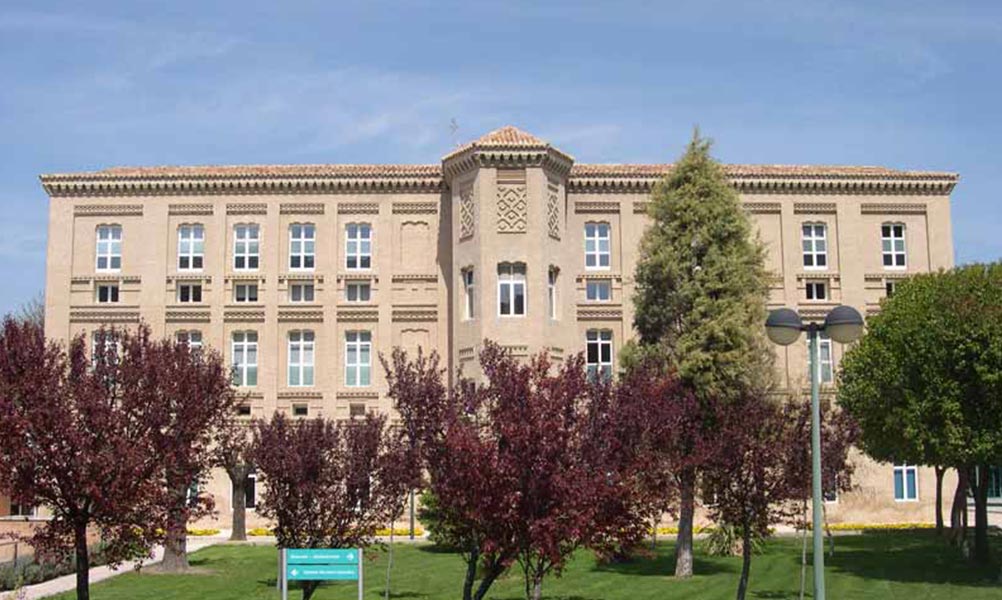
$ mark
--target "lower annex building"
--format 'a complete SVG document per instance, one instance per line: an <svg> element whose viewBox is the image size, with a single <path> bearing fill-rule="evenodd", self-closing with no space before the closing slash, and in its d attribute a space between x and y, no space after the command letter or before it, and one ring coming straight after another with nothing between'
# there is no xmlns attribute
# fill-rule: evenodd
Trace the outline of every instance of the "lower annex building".
<svg viewBox="0 0 1002 600"><path fill-rule="evenodd" d="M294 416L340 418L390 409L378 355L397 347L438 351L450 368L474 374L480 341L493 338L520 357L546 351L555 361L585 350L590 370L612 372L619 347L632 336L632 278L651 188L672 168L670 164L583 164L543 140L509 125L449 152L437 165L280 165L112 168L95 172L43 175L41 181L50 198L46 286L47 335L62 340L108 325L133 326L145 320L155 333L219 349L234 368L236 386L251 399L241 410L249 419L283 411ZM820 319L836 304L848 304L871 315L899 280L912 274L954 266L949 196L959 178L954 173L843 166L727 165L726 170L769 251L770 305L795 307L805 319ZM931 470L910 465L884 465L859 457L858 490L830 500L826 511L833 522L929 521L933 518L934 478ZM805 385L809 357L803 340L778 352L777 365L789 386ZM829 393L843 348L823 339L814 362ZM211 485L224 527L232 504L226 475L219 472ZM32 513L30 509L0 502L0 514Z"/></svg>

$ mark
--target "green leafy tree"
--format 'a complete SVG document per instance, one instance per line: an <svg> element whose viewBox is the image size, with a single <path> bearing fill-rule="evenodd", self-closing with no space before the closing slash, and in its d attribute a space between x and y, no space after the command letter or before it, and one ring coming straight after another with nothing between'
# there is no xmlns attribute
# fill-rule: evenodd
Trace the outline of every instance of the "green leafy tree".
<svg viewBox="0 0 1002 600"><path fill-rule="evenodd" d="M635 273L635 327L639 334L639 344L625 351L624 367L628 369L642 357L658 356L697 397L705 409L704 427L712 428L715 403L730 402L747 390L764 388L772 374L772 353L765 340L763 327L769 282L764 266L765 251L740 203L739 197L720 164L710 155L711 142L700 137L697 129L685 153L664 180L655 187L648 210L650 223L640 243L640 254ZM692 526L699 466L688 466L679 476L679 531L676 552L676 576L692 575Z"/></svg>
<svg viewBox="0 0 1002 600"><path fill-rule="evenodd" d="M973 265L914 277L883 303L881 313L869 319L867 335L845 355L840 376L839 402L857 420L861 428L861 448L877 460L914 463L956 468L961 475L958 495L966 501L967 479L975 499L974 558L983 561L988 559L987 516L987 468L1002 459L1002 263Z"/></svg>

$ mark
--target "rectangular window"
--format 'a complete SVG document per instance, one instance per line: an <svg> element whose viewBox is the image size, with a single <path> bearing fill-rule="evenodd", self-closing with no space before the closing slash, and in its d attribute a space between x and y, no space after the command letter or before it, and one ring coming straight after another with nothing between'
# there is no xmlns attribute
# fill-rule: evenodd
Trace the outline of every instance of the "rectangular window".
<svg viewBox="0 0 1002 600"><path fill-rule="evenodd" d="M300 284L291 284L289 290L289 296L290 302L297 303L307 303L314 302L315 296L315 288L313 283L302 283Z"/></svg>
<svg viewBox="0 0 1002 600"><path fill-rule="evenodd" d="M204 229L202 225L194 224L196 225L183 225L178 228L178 270L200 270L203 268L204 248Z"/></svg>
<svg viewBox="0 0 1002 600"><path fill-rule="evenodd" d="M202 288L201 284L180 284L177 288L177 298L179 303L198 303L202 301Z"/></svg>
<svg viewBox="0 0 1002 600"><path fill-rule="evenodd" d="M245 508L250 509L256 508L256 472L250 472L245 481L244 487L245 501ZM235 485L232 491L234 500L236 497Z"/></svg>
<svg viewBox="0 0 1002 600"><path fill-rule="evenodd" d="M610 268L611 261L610 240L610 225L607 223L585 223L585 263L586 269L606 269Z"/></svg>
<svg viewBox="0 0 1002 600"><path fill-rule="evenodd" d="M119 285L99 285L97 288L97 303L115 303L119 302Z"/></svg>
<svg viewBox="0 0 1002 600"><path fill-rule="evenodd" d="M885 283L885 297L890 297L894 294L896 286L896 282L892 280L886 280Z"/></svg>
<svg viewBox="0 0 1002 600"><path fill-rule="evenodd" d="M103 225L97 228L96 253L96 271L117 271L121 269L121 250L122 230L120 226L116 225Z"/></svg>
<svg viewBox="0 0 1002 600"><path fill-rule="evenodd" d="M33 518L37 516L37 508L38 507L14 503L10 503L10 516L14 517Z"/></svg>
<svg viewBox="0 0 1002 600"><path fill-rule="evenodd" d="M902 269L906 268L905 229L904 224L884 224L881 226L882 244L882 258L883 266L887 269Z"/></svg>
<svg viewBox="0 0 1002 600"><path fill-rule="evenodd" d="M903 464L894 466L894 497L896 501L914 501L918 500L917 487L917 467L912 465Z"/></svg>
<svg viewBox="0 0 1002 600"><path fill-rule="evenodd" d="M825 384L833 382L833 370L832 343L830 338L824 333L818 333L817 348L818 357L808 357L809 369L818 364L818 372L819 382ZM817 358L821 360L814 360ZM810 370L808 374L810 377Z"/></svg>
<svg viewBox="0 0 1002 600"><path fill-rule="evenodd" d="M588 281L586 284L586 300L591 301L602 302L611 301L611 283L608 281Z"/></svg>
<svg viewBox="0 0 1002 600"><path fill-rule="evenodd" d="M292 412L294 417L307 417L309 413L308 405L304 404L294 404L292 407Z"/></svg>
<svg viewBox="0 0 1002 600"><path fill-rule="evenodd" d="M312 224L292 224L290 227L290 236L289 267L293 270L312 270L315 266L315 226Z"/></svg>
<svg viewBox="0 0 1002 600"><path fill-rule="evenodd" d="M548 273L548 314L550 319L557 319L557 309L558 305L557 298L557 269L551 268Z"/></svg>
<svg viewBox="0 0 1002 600"><path fill-rule="evenodd" d="M372 230L370 224L360 223L351 223L346 225L346 268L349 270L363 270L371 268L372 246Z"/></svg>
<svg viewBox="0 0 1002 600"><path fill-rule="evenodd" d="M252 412L252 407L249 405L244 403L237 406L237 412L238 416L251 416Z"/></svg>
<svg viewBox="0 0 1002 600"><path fill-rule="evenodd" d="M367 282L346 283L346 300L349 302L369 302L371 298L371 284Z"/></svg>
<svg viewBox="0 0 1002 600"><path fill-rule="evenodd" d="M500 316L524 316L526 312L526 269L524 263L503 263L498 266L498 308Z"/></svg>
<svg viewBox="0 0 1002 600"><path fill-rule="evenodd" d="M822 223L804 223L802 229L803 266L807 269L827 269L827 254L826 225Z"/></svg>
<svg viewBox="0 0 1002 600"><path fill-rule="evenodd" d="M349 405L349 417L354 418L358 417L360 418L366 416L366 408L364 404L354 403Z"/></svg>
<svg viewBox="0 0 1002 600"><path fill-rule="evenodd" d="M815 281L810 281L806 283L806 300L819 301L828 300L827 290L827 286L825 282Z"/></svg>
<svg viewBox="0 0 1002 600"><path fill-rule="evenodd" d="M995 466L991 466L988 471L987 497L991 499L997 499L1002 498L1002 468Z"/></svg>
<svg viewBox="0 0 1002 600"><path fill-rule="evenodd" d="M314 370L315 340L313 331L291 331L289 335L288 358L288 385L294 387L314 385Z"/></svg>
<svg viewBox="0 0 1002 600"><path fill-rule="evenodd" d="M238 303L254 303L258 302L258 284L236 284L234 287L234 301Z"/></svg>
<svg viewBox="0 0 1002 600"><path fill-rule="evenodd" d="M256 224L239 224L234 227L234 270L255 270L259 268L260 252L260 241L259 226Z"/></svg>
<svg viewBox="0 0 1002 600"><path fill-rule="evenodd" d="M464 319L469 320L475 318L475 282L473 269L466 269L462 271L464 287Z"/></svg>
<svg viewBox="0 0 1002 600"><path fill-rule="evenodd" d="M181 344L187 344L191 350L198 350L203 347L202 336L202 332L195 330L190 331L178 331L175 335L176 343Z"/></svg>
<svg viewBox="0 0 1002 600"><path fill-rule="evenodd" d="M586 363L589 376L607 379L612 377L612 330L587 330L586 335Z"/></svg>
<svg viewBox="0 0 1002 600"><path fill-rule="evenodd" d="M232 336L232 350L233 382L235 386L254 387L257 383L257 371L258 337L256 332L248 331L246 332L234 332Z"/></svg>
<svg viewBox="0 0 1002 600"><path fill-rule="evenodd" d="M350 387L370 386L371 356L371 332L365 331L350 331L346 333L345 374L345 385Z"/></svg>

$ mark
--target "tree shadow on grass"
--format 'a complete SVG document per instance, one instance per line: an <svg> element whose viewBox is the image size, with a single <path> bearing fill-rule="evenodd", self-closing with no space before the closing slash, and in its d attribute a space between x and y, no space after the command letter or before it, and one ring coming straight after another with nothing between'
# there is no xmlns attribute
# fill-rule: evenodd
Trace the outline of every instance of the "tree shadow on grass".
<svg viewBox="0 0 1002 600"><path fill-rule="evenodd" d="M826 566L832 573L842 573L866 579L925 584L947 584L974 587L997 586L998 564L975 565L963 558L957 549L949 545L946 540L931 530L915 531L869 532L856 536L840 536L835 539L835 556L826 556ZM799 565L800 559L798 555L792 559ZM808 553L808 562L812 561Z"/></svg>
<svg viewBox="0 0 1002 600"><path fill-rule="evenodd" d="M450 554L459 555L460 551L454 548L436 544L431 543L427 544L421 544L416 546L419 551L432 554Z"/></svg>
<svg viewBox="0 0 1002 600"><path fill-rule="evenodd" d="M799 592L786 591L780 590L763 590L751 592L751 595L756 598L760 598L770 600L782 600L795 598L799 598ZM809 591L804 597L811 597L812 595Z"/></svg>
<svg viewBox="0 0 1002 600"><path fill-rule="evenodd" d="M660 553L656 556L651 558L639 557L620 562L598 563L593 567L593 571L634 576L653 576L669 578L674 578L675 566L675 556L666 556ZM736 573L740 570L735 566L716 560L707 560L696 555L693 559L693 573L697 576L731 572Z"/></svg>

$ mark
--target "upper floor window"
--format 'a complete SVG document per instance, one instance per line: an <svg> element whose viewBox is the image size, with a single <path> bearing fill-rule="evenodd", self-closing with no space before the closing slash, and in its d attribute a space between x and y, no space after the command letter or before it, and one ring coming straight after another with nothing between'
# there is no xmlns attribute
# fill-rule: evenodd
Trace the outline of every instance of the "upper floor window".
<svg viewBox="0 0 1002 600"><path fill-rule="evenodd" d="M364 223L349 223L346 227L346 268L350 270L371 269L372 247L372 232L371 225Z"/></svg>
<svg viewBox="0 0 1002 600"><path fill-rule="evenodd" d="M475 283L474 272L472 268L462 270L462 274L464 289L464 318L469 321L475 317Z"/></svg>
<svg viewBox="0 0 1002 600"><path fill-rule="evenodd" d="M524 263L503 263L498 266L498 315L503 316L524 316L526 312L526 268Z"/></svg>
<svg viewBox="0 0 1002 600"><path fill-rule="evenodd" d="M200 331L195 330L185 331L184 330L176 332L175 337L176 343L181 344L187 344L191 350L198 350L203 347L202 334Z"/></svg>
<svg viewBox="0 0 1002 600"><path fill-rule="evenodd" d="M818 368L818 381L821 383L832 383L834 378L833 365L832 342L826 333L818 333L817 344L816 357L808 357L809 368Z"/></svg>
<svg viewBox="0 0 1002 600"><path fill-rule="evenodd" d="M204 229L202 225L198 224L192 225L183 225L178 228L178 270L199 270L203 268L204 248Z"/></svg>
<svg viewBox="0 0 1002 600"><path fill-rule="evenodd" d="M231 359L233 370L233 382L235 386L253 387L257 385L258 351L258 336L256 331L242 331L232 333Z"/></svg>
<svg viewBox="0 0 1002 600"><path fill-rule="evenodd" d="M289 268L295 270L310 270L315 268L315 226L312 224L297 224L290 225L290 235Z"/></svg>
<svg viewBox="0 0 1002 600"><path fill-rule="evenodd" d="M371 381L371 331L347 331L346 336L345 369L345 386L352 387L370 386Z"/></svg>
<svg viewBox="0 0 1002 600"><path fill-rule="evenodd" d="M807 269L827 269L828 264L827 257L826 225L822 223L804 223L802 229L803 266Z"/></svg>
<svg viewBox="0 0 1002 600"><path fill-rule="evenodd" d="M611 261L610 242L610 225L607 223L585 223L585 263L586 269L606 269L610 268Z"/></svg>
<svg viewBox="0 0 1002 600"><path fill-rule="evenodd" d="M902 464L894 466L893 478L894 484L894 497L896 501L914 501L918 500L917 485L917 467L913 465Z"/></svg>
<svg viewBox="0 0 1002 600"><path fill-rule="evenodd" d="M121 250L122 230L119 225L102 225L97 228L96 249L96 270L101 271L117 271L121 269Z"/></svg>
<svg viewBox="0 0 1002 600"><path fill-rule="evenodd" d="M368 282L352 282L346 284L346 301L351 302L369 302L371 299L371 284Z"/></svg>
<svg viewBox="0 0 1002 600"><path fill-rule="evenodd" d="M98 303L115 303L119 302L119 286L115 284L103 284L97 286L96 297Z"/></svg>
<svg viewBox="0 0 1002 600"><path fill-rule="evenodd" d="M806 300L821 301L828 299L827 288L826 282L822 281L809 281L805 283L806 289Z"/></svg>
<svg viewBox="0 0 1002 600"><path fill-rule="evenodd" d="M557 309L558 305L557 298L557 283L558 271L555 267L551 267L548 272L547 301L548 299L548 314L550 319L557 319Z"/></svg>
<svg viewBox="0 0 1002 600"><path fill-rule="evenodd" d="M256 224L239 224L234 227L234 270L255 270L259 268L260 254L260 237L259 226Z"/></svg>
<svg viewBox="0 0 1002 600"><path fill-rule="evenodd" d="M605 302L611 300L611 283L608 281L586 281L586 300L591 301Z"/></svg>
<svg viewBox="0 0 1002 600"><path fill-rule="evenodd" d="M288 385L293 387L298 386L314 386L314 348L315 342L314 331L293 331L289 332L288 351Z"/></svg>
<svg viewBox="0 0 1002 600"><path fill-rule="evenodd" d="M254 303L258 302L258 284L236 284L234 287L234 301L238 303Z"/></svg>
<svg viewBox="0 0 1002 600"><path fill-rule="evenodd" d="M881 226L882 246L882 260L884 268L891 269L902 269L906 267L905 228L905 224L895 223L886 223Z"/></svg>
<svg viewBox="0 0 1002 600"><path fill-rule="evenodd" d="M612 330L587 330L586 335L586 363L589 376L594 377L611 378L612 374Z"/></svg>
<svg viewBox="0 0 1002 600"><path fill-rule="evenodd" d="M295 303L305 303L314 302L315 298L315 287L313 283L298 283L289 285L289 301Z"/></svg>
<svg viewBox="0 0 1002 600"><path fill-rule="evenodd" d="M202 301L202 288L201 284L179 284L177 287L177 301L181 303L198 303Z"/></svg>

